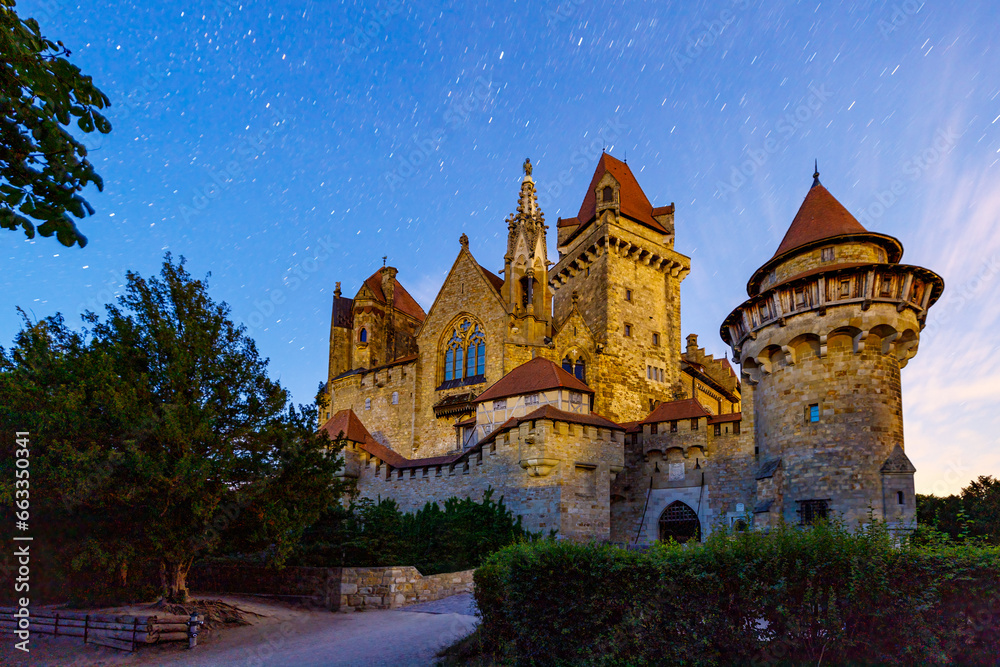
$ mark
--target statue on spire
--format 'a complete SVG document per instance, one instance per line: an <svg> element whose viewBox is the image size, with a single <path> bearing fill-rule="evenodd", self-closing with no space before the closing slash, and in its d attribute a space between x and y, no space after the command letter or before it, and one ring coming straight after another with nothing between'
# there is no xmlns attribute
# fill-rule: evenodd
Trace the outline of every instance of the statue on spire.
<svg viewBox="0 0 1000 667"><path fill-rule="evenodd" d="M523 169L525 176L531 176L533 168L530 162L530 158L526 158L526 159L523 165Z"/></svg>

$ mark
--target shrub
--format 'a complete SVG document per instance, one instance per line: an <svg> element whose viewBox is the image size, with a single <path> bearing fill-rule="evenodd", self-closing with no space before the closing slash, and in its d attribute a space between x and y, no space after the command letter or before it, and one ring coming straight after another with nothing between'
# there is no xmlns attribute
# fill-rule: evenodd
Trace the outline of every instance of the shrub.
<svg viewBox="0 0 1000 667"><path fill-rule="evenodd" d="M482 616L481 641L500 661L522 664L905 664L926 663L997 664L1000 630L1000 549L972 545L900 546L880 524L856 533L835 522L805 530L782 525L769 533L717 531L702 545L659 544L642 553L606 545L545 542L513 545L493 555L475 572L476 597Z"/></svg>

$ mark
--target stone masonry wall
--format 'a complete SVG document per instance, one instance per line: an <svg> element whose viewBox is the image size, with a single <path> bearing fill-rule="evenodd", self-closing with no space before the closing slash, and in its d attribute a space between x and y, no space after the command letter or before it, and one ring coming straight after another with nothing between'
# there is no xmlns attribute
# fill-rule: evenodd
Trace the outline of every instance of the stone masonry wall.
<svg viewBox="0 0 1000 667"><path fill-rule="evenodd" d="M406 452L410 450L416 377L416 363L411 361L348 376L331 382L331 416L344 409L352 409L376 441L398 452ZM398 402L392 402L394 393Z"/></svg>
<svg viewBox="0 0 1000 667"><path fill-rule="evenodd" d="M191 568L188 575L188 584L191 591L255 595L267 596L294 600L325 607L333 611L338 609L341 599L341 568L289 567L279 569L231 563L197 562Z"/></svg>
<svg viewBox="0 0 1000 667"><path fill-rule="evenodd" d="M405 605L436 600L473 590L473 570L424 576L414 567L343 568L340 589L340 611L362 611L380 609L396 609Z"/></svg>
<svg viewBox="0 0 1000 667"><path fill-rule="evenodd" d="M504 375L505 340L507 325L507 313L496 292L486 280L469 251L462 248L418 334L419 358L417 364L415 412L412 416L413 446L411 451L395 450L407 457L429 457L447 454L455 449L455 416L440 418L434 416L433 405L447 396L472 391L478 395ZM473 386L467 385L445 390L437 390L443 380L443 337L450 335L452 326L465 313L482 324L486 338L485 382Z"/></svg>
<svg viewBox="0 0 1000 667"><path fill-rule="evenodd" d="M818 247L806 252L794 255L774 268L774 280L770 282L766 280L761 286L765 288L783 281L805 271L824 265L830 265L856 263L874 263L879 261L878 251L882 248L877 243L848 243L833 244L834 255L832 259L824 261L821 254L823 249Z"/></svg>

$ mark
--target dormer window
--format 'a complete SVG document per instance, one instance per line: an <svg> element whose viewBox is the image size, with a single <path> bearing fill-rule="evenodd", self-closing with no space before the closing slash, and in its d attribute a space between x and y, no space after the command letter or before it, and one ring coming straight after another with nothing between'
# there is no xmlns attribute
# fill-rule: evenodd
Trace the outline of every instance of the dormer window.
<svg viewBox="0 0 1000 667"><path fill-rule="evenodd" d="M602 194L602 199L604 203L612 203L614 199L614 194L612 186L604 186Z"/></svg>

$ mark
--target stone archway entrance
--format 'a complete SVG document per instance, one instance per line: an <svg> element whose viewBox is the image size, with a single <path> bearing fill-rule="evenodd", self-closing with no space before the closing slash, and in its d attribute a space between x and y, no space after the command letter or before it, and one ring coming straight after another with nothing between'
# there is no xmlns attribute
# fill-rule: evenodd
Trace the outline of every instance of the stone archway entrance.
<svg viewBox="0 0 1000 667"><path fill-rule="evenodd" d="M701 531L700 522L695 512L686 504L680 501L674 501L664 510L659 519L659 541L667 541L672 538L678 542L682 543L693 540L697 542L701 540Z"/></svg>

